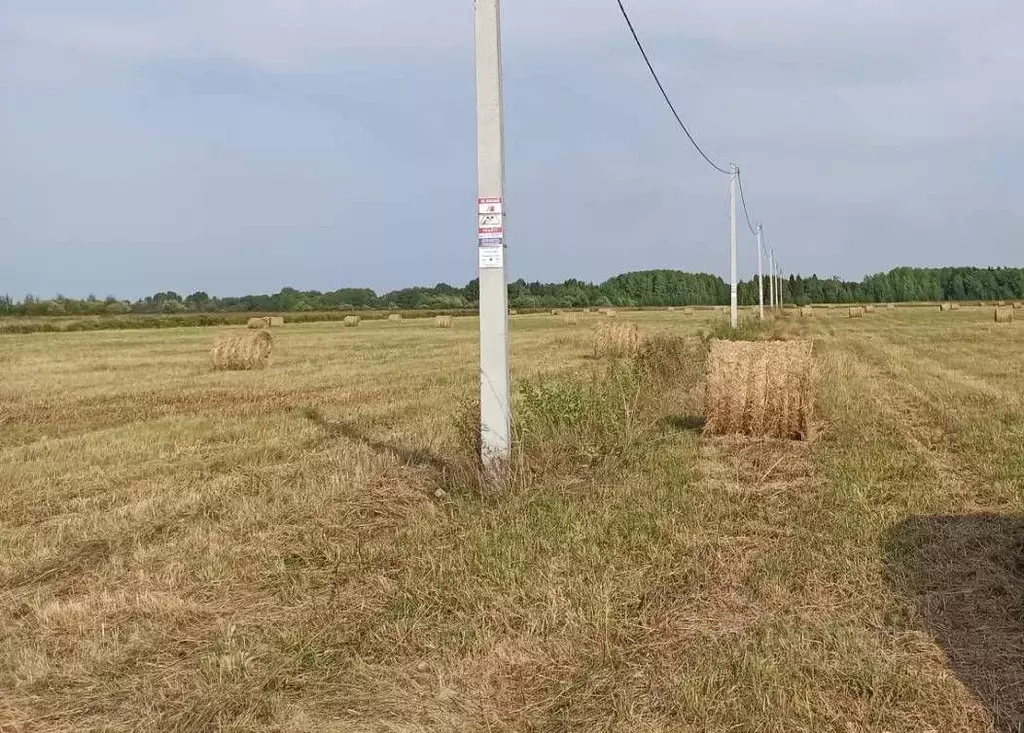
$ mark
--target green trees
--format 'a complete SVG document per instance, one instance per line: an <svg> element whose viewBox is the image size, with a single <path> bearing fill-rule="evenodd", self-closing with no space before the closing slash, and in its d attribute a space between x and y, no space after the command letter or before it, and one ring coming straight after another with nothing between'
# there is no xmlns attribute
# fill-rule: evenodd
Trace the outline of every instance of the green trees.
<svg viewBox="0 0 1024 733"><path fill-rule="evenodd" d="M461 288L443 282L431 287L411 287L381 295L368 288L344 288L324 293L285 288L276 294L218 298L200 290L184 298L174 291L160 292L130 304L110 296L103 302L91 296L82 301L58 296L52 300L41 300L28 294L20 304L8 296L0 297L0 315L98 315L106 313L275 312L364 309L404 309L455 310L475 308L479 297L479 282L474 279ZM859 284L835 278L792 275L782 282L783 299L787 304L961 300L1024 300L1024 268L902 268L865 277ZM511 308L637 307L705 305L726 305L729 301L729 285L716 275L668 270L653 270L620 274L598 285L571 278L561 283L528 282L520 278L507 286ZM757 305L758 285L755 279L739 283L738 294L741 305Z"/></svg>

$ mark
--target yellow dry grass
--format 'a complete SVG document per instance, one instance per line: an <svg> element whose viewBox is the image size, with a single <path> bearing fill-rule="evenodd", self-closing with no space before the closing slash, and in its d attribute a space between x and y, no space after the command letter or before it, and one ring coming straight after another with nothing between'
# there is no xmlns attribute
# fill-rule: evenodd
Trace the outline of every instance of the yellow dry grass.
<svg viewBox="0 0 1024 733"><path fill-rule="evenodd" d="M813 343L809 341L739 342L717 340L712 343L708 366L705 411L707 419L706 430L713 435L739 435L804 440L811 436L814 399Z"/></svg>
<svg viewBox="0 0 1024 733"><path fill-rule="evenodd" d="M637 323L625 323L602 324L595 333L593 345L593 353L596 358L615 358L630 357L636 355L643 343L645 337Z"/></svg>
<svg viewBox="0 0 1024 733"><path fill-rule="evenodd" d="M270 333L264 330L254 330L252 331L234 331L221 333L216 336L210 351L210 358L213 368L217 370L248 370L265 368L269 363L273 345L273 340Z"/></svg>
<svg viewBox="0 0 1024 733"><path fill-rule="evenodd" d="M202 366L212 330L188 328L0 336L0 729L16 731L641 731L954 731L966 733L1013 731L1024 717L1020 550L1024 537L1024 494L1020 490L1023 341L992 323L992 306L936 320L933 308L901 308L882 319L847 320L839 309L769 327L812 341L821 378L815 408L824 439L806 442L705 437L700 390L668 389L655 393L659 413L635 412L630 394L651 398L629 362L593 362L590 339L545 316L515 318L510 334L516 416L522 417L522 382L543 386L537 405L569 445L586 444L596 427L644 429L645 440L620 456L596 451L580 464L492 493L453 479L467 454L458 416L479 391L478 331L472 318L440 339L430 319L408 319L401 329L373 319L345 332L335 323L292 324L274 333L273 369L224 374ZM692 336L724 319L657 312L623 313L647 333ZM610 380L626 422L595 418L592 386Z"/></svg>

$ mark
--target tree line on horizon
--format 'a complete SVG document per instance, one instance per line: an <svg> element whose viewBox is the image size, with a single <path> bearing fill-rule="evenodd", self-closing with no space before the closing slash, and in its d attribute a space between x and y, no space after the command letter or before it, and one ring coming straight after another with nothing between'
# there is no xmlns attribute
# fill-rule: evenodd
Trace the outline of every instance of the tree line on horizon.
<svg viewBox="0 0 1024 733"><path fill-rule="evenodd" d="M462 288L443 283L430 287L411 287L379 295L370 288L344 288L329 292L307 291L285 288L276 294L218 298L201 291L184 296L170 290L131 302L113 297L76 299L59 296L42 300L31 295L18 302L7 296L0 297L0 315L25 315L36 316L207 313L228 312L291 312L366 309L427 310L456 310L476 308L479 298L479 283L475 279ZM781 282L782 300L785 304L911 302L919 301L1024 300L1024 268L900 268L866 277L860 283L833 278L790 276ZM729 285L719 276L670 270L653 270L620 274L598 285L571 278L561 283L514 281L508 287L510 308L634 307L724 305L729 304ZM757 278L739 283L740 305L755 305L758 301Z"/></svg>

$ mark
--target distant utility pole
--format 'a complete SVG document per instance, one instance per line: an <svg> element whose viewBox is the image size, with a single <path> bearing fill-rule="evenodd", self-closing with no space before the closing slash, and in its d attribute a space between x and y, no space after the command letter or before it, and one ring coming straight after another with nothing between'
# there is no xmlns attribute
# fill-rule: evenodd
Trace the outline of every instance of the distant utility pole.
<svg viewBox="0 0 1024 733"><path fill-rule="evenodd" d="M758 223L757 232L758 275L759 293L759 316L760 320L764 320L764 292L763 273L762 258L763 236L763 226Z"/></svg>
<svg viewBox="0 0 1024 733"><path fill-rule="evenodd" d="M738 327L738 287L737 282L738 278L737 267L737 189L740 171L738 166L732 165L731 169L730 188L731 222L731 325L734 330Z"/></svg>
<svg viewBox="0 0 1024 733"><path fill-rule="evenodd" d="M770 302L773 310L777 305L776 294L775 265L775 258L774 249L769 249L770 291Z"/></svg>
<svg viewBox="0 0 1024 733"><path fill-rule="evenodd" d="M480 378L481 460L484 471L493 479L499 480L504 477L511 451L509 348L505 227L503 106L500 16L500 0L475 0L478 137L478 201L477 205L480 333Z"/></svg>

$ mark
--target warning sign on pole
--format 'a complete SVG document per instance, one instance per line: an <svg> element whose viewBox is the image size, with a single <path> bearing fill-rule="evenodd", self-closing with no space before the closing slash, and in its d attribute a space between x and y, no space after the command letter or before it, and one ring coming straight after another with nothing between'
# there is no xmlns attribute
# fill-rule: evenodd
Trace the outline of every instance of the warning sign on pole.
<svg viewBox="0 0 1024 733"><path fill-rule="evenodd" d="M501 239L504 235L504 222L503 199L499 197L488 197L478 199L478 234L481 239Z"/></svg>

